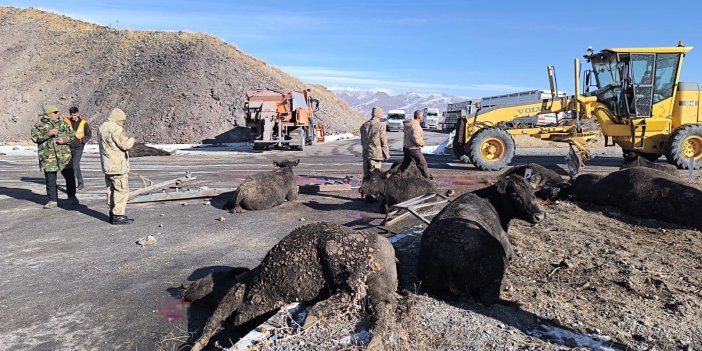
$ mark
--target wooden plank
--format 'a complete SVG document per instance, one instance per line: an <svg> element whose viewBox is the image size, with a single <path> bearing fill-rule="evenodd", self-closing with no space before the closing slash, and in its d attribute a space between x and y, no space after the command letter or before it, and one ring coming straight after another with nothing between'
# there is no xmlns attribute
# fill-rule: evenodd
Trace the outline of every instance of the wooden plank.
<svg viewBox="0 0 702 351"><path fill-rule="evenodd" d="M163 192L139 195L127 202L130 203L139 203L163 201L168 201L190 199L214 197L226 192L234 191L237 188L213 188L203 187L198 189L192 189L173 191L165 191Z"/></svg>
<svg viewBox="0 0 702 351"><path fill-rule="evenodd" d="M188 177L186 176L159 183L146 187L139 189L134 190L129 192L128 199L132 199L139 195L148 193L163 189L169 187L182 184L196 179L196 176L192 176Z"/></svg>

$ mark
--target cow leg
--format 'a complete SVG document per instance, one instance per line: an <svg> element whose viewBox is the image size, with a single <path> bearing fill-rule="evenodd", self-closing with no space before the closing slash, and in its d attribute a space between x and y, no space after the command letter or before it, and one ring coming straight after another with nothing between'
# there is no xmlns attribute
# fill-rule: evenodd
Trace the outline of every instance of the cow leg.
<svg viewBox="0 0 702 351"><path fill-rule="evenodd" d="M297 199L299 191L299 186L297 185L293 185L286 195L286 197L285 197L287 201L292 201L296 199Z"/></svg>
<svg viewBox="0 0 702 351"><path fill-rule="evenodd" d="M213 314L208 320L199 339L192 346L191 351L200 351L208 344L210 339L217 331L223 322L239 309L242 303L246 286L246 285L238 283L232 287L217 308Z"/></svg>
<svg viewBox="0 0 702 351"><path fill-rule="evenodd" d="M329 297L328 299L320 301L313 305L307 315L303 324L303 328L308 328L313 326L321 320L327 319L334 314L338 314L339 310L343 307L344 303L348 304L352 300L350 294L346 293L338 293Z"/></svg>

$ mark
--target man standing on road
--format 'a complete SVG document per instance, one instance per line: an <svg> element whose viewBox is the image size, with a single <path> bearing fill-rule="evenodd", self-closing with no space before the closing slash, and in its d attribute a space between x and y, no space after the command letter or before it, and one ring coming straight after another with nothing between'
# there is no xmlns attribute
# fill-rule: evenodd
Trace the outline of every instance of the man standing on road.
<svg viewBox="0 0 702 351"><path fill-rule="evenodd" d="M370 174L371 170L375 169L382 170L382 161L389 159L389 148L387 140L386 128L385 124L381 120L383 112L381 108L376 106L372 110L372 115L371 119L364 123L360 129L363 159L363 175L364 179Z"/></svg>
<svg viewBox="0 0 702 351"><path fill-rule="evenodd" d="M111 112L107 121L100 125L98 136L98 142L101 158L102 169L105 175L105 180L107 188L107 197L110 219L110 223L115 225L126 224L130 224L134 221L125 215L129 189L128 184L129 160L128 150L134 145L135 141L134 137L126 137L124 130L123 125L127 115L119 108L115 108Z"/></svg>
<svg viewBox="0 0 702 351"><path fill-rule="evenodd" d="M45 174L48 201L44 206L45 209L55 208L58 204L57 177L57 172L60 172L66 181L66 190L70 204L77 205L79 202L75 195L76 191L74 172L71 166L71 152L69 144L74 137L74 131L59 119L58 108L54 105L46 105L44 108L44 114L39 123L35 124L31 131L31 140L38 145L38 153L40 170Z"/></svg>
<svg viewBox="0 0 702 351"><path fill-rule="evenodd" d="M77 183L77 190L82 190L84 187L84 183L80 167L80 163L85 144L89 141L92 135L86 120L80 116L79 111L77 107L71 107L69 110L70 118L65 118L64 121L67 125L71 126L75 133L75 138L71 141L70 146L72 158L72 163Z"/></svg>
<svg viewBox="0 0 702 351"><path fill-rule="evenodd" d="M428 165L420 149L424 146L424 140L423 131L420 125L424 117L424 112L420 110L416 110L414 113L414 118L405 122L404 127L404 134L403 151L404 157L399 169L400 172L404 172L408 167L414 161L422 174L425 178L432 179L428 169Z"/></svg>

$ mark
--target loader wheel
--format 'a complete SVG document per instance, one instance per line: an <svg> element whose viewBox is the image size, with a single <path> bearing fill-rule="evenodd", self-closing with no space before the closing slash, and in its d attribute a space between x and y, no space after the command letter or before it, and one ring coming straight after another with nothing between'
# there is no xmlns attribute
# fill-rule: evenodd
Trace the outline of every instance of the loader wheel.
<svg viewBox="0 0 702 351"><path fill-rule="evenodd" d="M666 146L665 155L668 161L679 168L689 169L690 158L693 158L693 169L698 169L702 168L702 125L688 125L679 128L671 136Z"/></svg>
<svg viewBox="0 0 702 351"><path fill-rule="evenodd" d="M466 152L466 144L464 144L465 134L465 125L466 121L462 119L458 119L456 125L455 129L455 133L453 143L453 151L456 158L465 163L470 163L470 160Z"/></svg>
<svg viewBox="0 0 702 351"><path fill-rule="evenodd" d="M481 130L474 134L468 145L468 154L473 164L479 169L492 171L499 170L507 166L511 161L515 152L515 144L511 135L505 129L494 127L489 127Z"/></svg>

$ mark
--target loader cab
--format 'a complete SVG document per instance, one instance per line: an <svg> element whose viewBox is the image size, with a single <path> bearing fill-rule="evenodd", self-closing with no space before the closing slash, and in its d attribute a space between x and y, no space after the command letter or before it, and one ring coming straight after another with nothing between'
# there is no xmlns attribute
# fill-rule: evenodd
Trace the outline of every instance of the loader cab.
<svg viewBox="0 0 702 351"><path fill-rule="evenodd" d="M584 56L592 63L592 70L586 73L585 91L587 96L596 96L599 102L605 104L616 119L629 118L648 118L654 115L653 105L660 103L670 105L662 110L670 112L674 89L679 77L679 69L683 55L692 48L680 47L649 49L644 48L630 49L610 49ZM586 91L590 88L595 88L595 91Z"/></svg>

